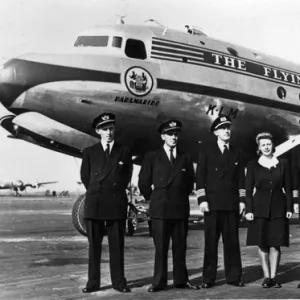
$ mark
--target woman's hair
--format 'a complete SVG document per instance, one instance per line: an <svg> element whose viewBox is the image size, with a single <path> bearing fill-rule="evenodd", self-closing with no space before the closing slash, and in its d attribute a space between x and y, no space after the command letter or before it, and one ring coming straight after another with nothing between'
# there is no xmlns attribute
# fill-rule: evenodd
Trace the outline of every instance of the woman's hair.
<svg viewBox="0 0 300 300"><path fill-rule="evenodd" d="M276 152L275 151L273 135L272 134L267 132L262 132L264 133L260 133L256 136L257 150L257 155L261 156L262 154L260 150L259 149L259 141L262 139L269 139L272 143L272 153Z"/></svg>

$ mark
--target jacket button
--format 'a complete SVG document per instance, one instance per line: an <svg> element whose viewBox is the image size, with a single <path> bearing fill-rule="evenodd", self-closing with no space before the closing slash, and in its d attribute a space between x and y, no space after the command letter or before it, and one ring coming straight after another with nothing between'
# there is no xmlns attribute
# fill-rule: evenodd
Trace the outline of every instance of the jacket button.
<svg viewBox="0 0 300 300"><path fill-rule="evenodd" d="M97 171L96 173L95 171L95 175L98 175Z"/></svg>
<svg viewBox="0 0 300 300"><path fill-rule="evenodd" d="M116 184L114 181L113 185L115 186Z"/></svg>

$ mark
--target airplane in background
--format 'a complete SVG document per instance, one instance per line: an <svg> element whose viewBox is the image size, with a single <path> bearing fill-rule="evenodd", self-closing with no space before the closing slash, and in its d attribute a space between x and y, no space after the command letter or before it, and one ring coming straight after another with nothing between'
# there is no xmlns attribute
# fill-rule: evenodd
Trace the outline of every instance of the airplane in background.
<svg viewBox="0 0 300 300"><path fill-rule="evenodd" d="M14 181L0 181L0 190L5 190L9 189L13 191L14 191L16 196L21 196L20 191L25 191L27 187L36 188L38 188L44 185L53 184L58 182L59 181L44 182L28 183L24 183L24 182L20 180L16 180Z"/></svg>
<svg viewBox="0 0 300 300"><path fill-rule="evenodd" d="M183 151L190 152L196 163L199 143L214 139L210 131L210 127L215 118L221 114L232 117L233 132L232 141L245 151L247 160L252 158L256 152L255 137L258 132L269 131L276 137L276 156L281 155L292 149L300 143L300 66L285 60L227 42L211 38L198 28L188 25L181 31L172 29L153 20L149 20L141 25L116 24L99 27L80 32L70 47L55 53L42 53L34 52L20 55L5 62L2 68L0 78L0 100L3 105L0 110L0 125L9 132L9 136L27 141L43 147L80 158L84 149L100 141L92 126L93 120L104 112L113 112L116 116L116 140L132 149L135 164L139 164L145 152L161 146L161 140L157 130L157 126L168 119L175 118L182 121L183 127L179 146ZM79 223L85 197L80 197L74 205L73 216Z"/></svg>

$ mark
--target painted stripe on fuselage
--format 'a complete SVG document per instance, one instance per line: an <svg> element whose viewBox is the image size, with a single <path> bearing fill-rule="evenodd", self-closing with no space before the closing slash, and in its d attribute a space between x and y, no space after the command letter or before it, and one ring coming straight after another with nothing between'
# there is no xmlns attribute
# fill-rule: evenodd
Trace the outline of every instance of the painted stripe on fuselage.
<svg viewBox="0 0 300 300"><path fill-rule="evenodd" d="M26 61L17 59L8 62L18 67L18 75L16 84L19 82L23 92L30 88L40 84L58 81L71 81L80 80L116 83L121 83L120 78L121 74L117 73L84 69L40 63L38 62ZM253 104L286 110L293 112L300 112L300 107L297 105L279 101L264 98L242 93L214 87L171 80L157 78L157 88L159 89L182 92L192 93L235 100L247 103ZM12 85L12 91L15 86ZM16 98L10 100L13 102ZM21 94L21 90L19 89L19 93Z"/></svg>
<svg viewBox="0 0 300 300"><path fill-rule="evenodd" d="M206 63L196 59L189 58L187 57L184 61L182 58L170 55L153 53L155 54L150 58L154 58L169 61L178 62L192 65L196 65L209 68L221 70L237 74L237 73L241 75L245 75L249 77L255 78L267 81L274 83L279 83L282 85L290 86L300 88L300 86L296 85L296 87L294 84L282 83L282 81L277 80L269 79L264 76L260 75L255 75L247 73L249 72L243 71L239 71L231 69L221 66L214 66L208 63ZM300 98L300 93L299 96Z"/></svg>
<svg viewBox="0 0 300 300"><path fill-rule="evenodd" d="M25 83L24 85L34 86L40 84L50 82L59 81L82 80L120 83L120 73L109 72L97 70L93 70L75 67L65 66L58 65L32 61L19 59L13 59L5 64L5 68L12 64L13 67L17 67L16 80L18 81L19 76L23 83Z"/></svg>
<svg viewBox="0 0 300 300"><path fill-rule="evenodd" d="M159 45L168 47L172 47L176 49L190 50L194 51L198 50L199 51L205 50L203 51L208 51L219 54L223 55L230 56L233 58L237 58L257 64L257 60L254 60L247 58L237 56L233 56L226 52L223 52L219 50L213 49L206 47L197 46L175 41L167 40L155 37L153 37L153 45ZM275 68L273 67L275 66L262 62L259 63L259 64L266 67ZM279 69L287 72L291 72L291 70L279 67L278 67L274 67ZM293 71L294 74L296 74L300 75L300 73L298 72ZM254 51L253 54L255 53Z"/></svg>
<svg viewBox="0 0 300 300"><path fill-rule="evenodd" d="M204 95L208 96L217 97L238 101L251 104L270 107L299 113L300 111L300 106L288 103L273 100L255 96L238 92L207 86L176 81L170 80L161 79L157 79L157 89L170 90L180 92L192 93Z"/></svg>
<svg viewBox="0 0 300 300"><path fill-rule="evenodd" d="M120 73L117 73L102 71L86 69L73 67L57 65L19 59L13 59L4 64L5 69L10 69L15 70L11 74L15 74L15 77L11 79L11 82L7 83L0 82L0 99L6 107L9 107L12 102L25 91L35 86L46 83L60 81L94 81L114 83L121 83Z"/></svg>
<svg viewBox="0 0 300 300"><path fill-rule="evenodd" d="M193 46L166 40L164 40L153 38L153 41L151 54L151 58L178 62L180 58L182 63L197 65L218 69L226 70L226 71L262 79L267 81L274 82L289 86L300 88L300 73L253 61L245 58L224 53L210 49L205 49L201 47Z"/></svg>

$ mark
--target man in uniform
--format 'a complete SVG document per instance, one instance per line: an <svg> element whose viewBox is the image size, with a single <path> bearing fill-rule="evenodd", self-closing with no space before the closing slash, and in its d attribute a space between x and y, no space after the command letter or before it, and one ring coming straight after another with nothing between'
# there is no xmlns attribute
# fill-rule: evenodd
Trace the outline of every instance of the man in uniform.
<svg viewBox="0 0 300 300"><path fill-rule="evenodd" d="M86 204L84 214L86 221L86 226L89 245L88 282L82 291L86 294L100 290L100 267L102 247L102 242L106 229L108 238L110 262L110 268L112 285L114 289L120 292L130 292L124 274L124 235L128 201L126 193L126 189L131 179L132 173L132 162L129 149L114 142L115 130L115 116L110 113L104 113L95 119L94 126L96 133L100 135L101 142L85 149L83 153L83 157L81 169L81 179L87 191L86 196Z"/></svg>
<svg viewBox="0 0 300 300"><path fill-rule="evenodd" d="M215 282L217 272L218 256L218 243L221 232L222 234L224 249L224 260L226 280L228 284L240 287L245 286L241 280L242 270L239 240L239 219L245 208L244 200L245 196L245 166L243 160L243 156L241 151L229 145L231 134L231 121L229 117L220 115L213 123L210 130L217 136L217 141L213 143L203 144L199 152L196 176L196 190L201 211L205 213L204 223L205 241L205 248L203 270L203 279L202 288L209 288L213 286Z"/></svg>
<svg viewBox="0 0 300 300"><path fill-rule="evenodd" d="M290 161L291 165L292 185L293 190L294 208L294 213L299 214L299 202L300 178L300 145L297 146L291 150L291 154ZM300 288L300 282L297 287Z"/></svg>
<svg viewBox="0 0 300 300"><path fill-rule="evenodd" d="M181 152L176 148L182 124L176 120L171 120L162 124L159 129L164 145L160 149L146 154L139 175L139 187L142 194L146 200L150 200L150 204L149 213L151 218L152 230L152 234L155 247L155 257L153 282L148 291L151 292L157 292L166 288L168 268L167 263L170 238L172 238L173 270L174 286L178 288L199 289L199 287L193 285L189 282L186 264L186 255L188 224L189 210L189 194L192 192L194 183L194 172L191 157L187 154Z"/></svg>

